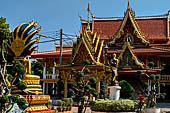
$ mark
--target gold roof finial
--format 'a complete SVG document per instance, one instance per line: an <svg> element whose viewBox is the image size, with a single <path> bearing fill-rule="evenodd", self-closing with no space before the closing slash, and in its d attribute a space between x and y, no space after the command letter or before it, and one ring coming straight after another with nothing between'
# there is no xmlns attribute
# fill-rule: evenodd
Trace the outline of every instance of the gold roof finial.
<svg viewBox="0 0 170 113"><path fill-rule="evenodd" d="M128 1L128 9L129 7L129 0Z"/></svg>
<svg viewBox="0 0 170 113"><path fill-rule="evenodd" d="M88 9L87 7L88 15L88 23L87 30L90 30L90 23L89 19L90 13L90 4L88 2Z"/></svg>

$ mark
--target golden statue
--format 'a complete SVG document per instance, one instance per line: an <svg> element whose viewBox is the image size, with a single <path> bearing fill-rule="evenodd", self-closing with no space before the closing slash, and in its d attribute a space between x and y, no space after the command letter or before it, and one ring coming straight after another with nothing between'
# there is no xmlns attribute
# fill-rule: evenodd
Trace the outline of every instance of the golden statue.
<svg viewBox="0 0 170 113"><path fill-rule="evenodd" d="M118 63L118 58L117 60L116 55L114 52L113 56L114 57L110 59L108 63L112 72L112 85L116 85L117 83L115 82L117 82L116 78L118 75L117 71Z"/></svg>
<svg viewBox="0 0 170 113"><path fill-rule="evenodd" d="M24 60L25 71L25 75L28 75L26 74L31 75L31 61L28 60L28 57L25 57Z"/></svg>

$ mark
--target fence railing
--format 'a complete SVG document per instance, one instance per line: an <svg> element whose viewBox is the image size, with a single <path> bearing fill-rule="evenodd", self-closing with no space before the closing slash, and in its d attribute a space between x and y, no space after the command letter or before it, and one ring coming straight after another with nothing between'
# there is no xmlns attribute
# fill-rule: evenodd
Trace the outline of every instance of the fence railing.
<svg viewBox="0 0 170 113"><path fill-rule="evenodd" d="M54 74L46 74L45 77L45 79L58 79L58 74L52 75Z"/></svg>
<svg viewBox="0 0 170 113"><path fill-rule="evenodd" d="M161 82L169 82L170 84L170 75L161 75L161 79L160 77Z"/></svg>

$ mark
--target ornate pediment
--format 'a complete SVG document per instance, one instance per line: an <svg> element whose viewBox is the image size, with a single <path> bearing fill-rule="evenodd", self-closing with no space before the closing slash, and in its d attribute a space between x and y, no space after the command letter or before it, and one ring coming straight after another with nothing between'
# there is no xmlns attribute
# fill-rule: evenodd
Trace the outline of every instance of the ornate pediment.
<svg viewBox="0 0 170 113"><path fill-rule="evenodd" d="M115 35L114 36L112 41L110 42L113 44L124 44L124 42L128 41L129 43L134 44L147 44L149 43L147 38L144 35L140 29L136 21L135 22L135 18L130 8L128 8L126 12L121 25L119 29Z"/></svg>
<svg viewBox="0 0 170 113"><path fill-rule="evenodd" d="M118 67L121 68L144 68L144 64L139 61L137 57L138 56L135 56L132 50L129 42L126 42L123 47L123 49L118 59L119 63L118 61Z"/></svg>
<svg viewBox="0 0 170 113"><path fill-rule="evenodd" d="M84 59L85 60L88 60L94 63L99 65L101 64L100 59L101 55L102 57L102 52L104 43L103 39L102 41L98 40L100 39L99 36L96 35L96 33L94 33L89 30L84 30L83 34L82 32L82 37L79 39L77 44L75 48L75 51L73 55L73 59L72 62L76 64L83 64Z"/></svg>

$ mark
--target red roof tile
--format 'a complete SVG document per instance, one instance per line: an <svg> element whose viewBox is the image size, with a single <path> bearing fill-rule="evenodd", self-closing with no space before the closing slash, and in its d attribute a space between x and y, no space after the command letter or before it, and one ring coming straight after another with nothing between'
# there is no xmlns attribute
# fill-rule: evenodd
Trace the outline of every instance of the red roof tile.
<svg viewBox="0 0 170 113"><path fill-rule="evenodd" d="M118 30L122 22L122 20L94 20L94 24L93 29L94 32L97 32L97 35L100 35L100 38L104 39L108 39L106 38L113 36Z"/></svg>
<svg viewBox="0 0 170 113"><path fill-rule="evenodd" d="M55 51L53 52L49 52L39 53L35 53L31 54L31 58L59 58L60 55L60 51ZM63 51L62 54L63 57L70 57L72 54L72 50L68 50L70 51Z"/></svg>
<svg viewBox="0 0 170 113"><path fill-rule="evenodd" d="M144 35L148 36L149 40L167 40L167 21L168 18L164 16L164 17L146 17L136 18L136 21L139 27L144 34ZM119 19L94 19L93 28L93 30L95 33L96 31L99 36L100 34L100 38L103 39L108 39L108 38L113 36L118 30L120 27L122 23L122 19L121 18ZM83 28L87 28L84 26L87 26L87 23L82 23L81 26Z"/></svg>
<svg viewBox="0 0 170 113"><path fill-rule="evenodd" d="M131 50L133 51L135 55L140 56L144 56L145 54L150 55L163 55L170 54L170 51L165 49L165 50L158 48L136 48ZM121 49L111 49L113 50L109 50L108 53L110 54L114 53L121 54L119 53L123 50Z"/></svg>
<svg viewBox="0 0 170 113"><path fill-rule="evenodd" d="M158 39L167 40L167 30L168 32L167 27L167 18L154 18L150 19L136 19L136 21L139 26L141 30L145 35L149 37L150 41L152 38L153 40Z"/></svg>

